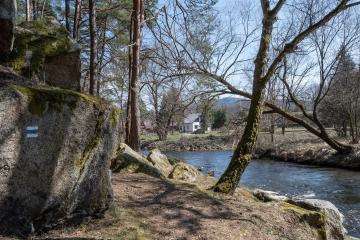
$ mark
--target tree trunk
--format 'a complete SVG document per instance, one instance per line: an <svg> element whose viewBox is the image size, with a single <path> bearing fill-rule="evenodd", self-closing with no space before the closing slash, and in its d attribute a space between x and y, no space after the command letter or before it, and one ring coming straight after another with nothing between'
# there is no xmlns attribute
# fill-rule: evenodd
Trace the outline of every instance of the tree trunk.
<svg viewBox="0 0 360 240"><path fill-rule="evenodd" d="M223 193L232 194L238 185L240 179L250 160L251 156L257 137L262 113L263 95L268 79L265 78L265 71L267 67L268 55L274 22L276 21L276 15L269 12L270 4L267 2L269 4L263 5L263 12L264 16L260 43L257 55L255 60L255 64L253 80L252 98L248 114L247 121L243 135L235 150L230 163L227 169L213 188L214 191Z"/></svg>
<svg viewBox="0 0 360 240"><path fill-rule="evenodd" d="M26 0L26 21L30 21L31 19L31 9L30 11L31 7L30 0Z"/></svg>
<svg viewBox="0 0 360 240"><path fill-rule="evenodd" d="M281 130L282 128L282 135L285 135L286 128L285 123L285 119L283 119L283 122Z"/></svg>
<svg viewBox="0 0 360 240"><path fill-rule="evenodd" d="M263 88L258 88L253 94L253 96L249 110L246 126L242 137L235 150L230 163L227 169L216 184L213 189L215 192L228 193L232 194L235 190L240 180L240 179L250 160L251 156L256 140L258 133L259 126L262 113L262 96Z"/></svg>
<svg viewBox="0 0 360 240"><path fill-rule="evenodd" d="M133 11L134 15L133 20L133 37L132 54L131 75L131 79L130 83L131 87L131 101L130 110L131 116L130 123L130 134L129 145L133 150L138 151L140 150L140 117L139 94L140 88L139 83L140 61L140 55L141 39L142 31L143 9L143 0L133 0Z"/></svg>
<svg viewBox="0 0 360 240"><path fill-rule="evenodd" d="M131 113L130 109L131 103L131 85L132 65L132 49L131 45L133 42L133 35L132 37L133 31L133 25L134 19L133 21L134 14L132 11L131 16L130 26L129 33L129 38L128 57L128 64L129 68L128 77L129 80L128 85L128 96L126 112L125 131L125 143L129 145L130 139L130 135L131 117Z"/></svg>
<svg viewBox="0 0 360 240"><path fill-rule="evenodd" d="M166 129L157 129L156 133L157 133L159 140L160 141L166 141L167 139L168 133Z"/></svg>
<svg viewBox="0 0 360 240"><path fill-rule="evenodd" d="M37 20L37 1L36 0L32 0L32 10L33 20Z"/></svg>
<svg viewBox="0 0 360 240"><path fill-rule="evenodd" d="M89 79L90 77L89 86L89 91L90 95L94 95L95 93L95 89L96 81L95 76L96 78L96 52L97 48L96 29L96 13L94 4L94 0L89 0L89 15L90 45L90 63L89 70L90 74Z"/></svg>
<svg viewBox="0 0 360 240"><path fill-rule="evenodd" d="M347 124L346 120L343 120L342 129L343 135L342 133L343 137L347 137Z"/></svg>
<svg viewBox="0 0 360 240"><path fill-rule="evenodd" d="M106 42L106 38L107 26L108 16L105 16L104 22L104 26L101 38L102 39L101 52L100 57L98 61L99 63L98 62L97 81L98 79L97 83L96 96L100 97L101 81L101 74L104 66L103 65L105 53Z"/></svg>
<svg viewBox="0 0 360 240"><path fill-rule="evenodd" d="M70 33L71 29L70 31L70 5L69 0L65 0L65 22L67 31Z"/></svg>
<svg viewBox="0 0 360 240"><path fill-rule="evenodd" d="M76 41L78 38L78 31L79 23L81 8L81 0L75 0L75 10L74 14L73 31L73 37Z"/></svg>

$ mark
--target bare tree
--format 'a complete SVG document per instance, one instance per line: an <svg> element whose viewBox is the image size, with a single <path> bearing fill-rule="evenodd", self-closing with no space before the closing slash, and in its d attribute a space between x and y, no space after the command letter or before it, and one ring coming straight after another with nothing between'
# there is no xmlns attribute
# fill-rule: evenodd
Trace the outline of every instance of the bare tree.
<svg viewBox="0 0 360 240"><path fill-rule="evenodd" d="M181 68L184 74L201 75L205 75L219 83L216 93L221 92L239 95L250 99L254 96L246 90L243 90L232 83L235 76L238 80L243 75L251 79L255 73L253 65L249 65L252 59L244 57L258 40L257 27L249 22L256 21L250 17L251 9L245 7L241 14L237 16L242 26L242 32L238 33L232 30L232 21L227 25L217 29L216 33L212 34L211 43L215 50L207 53L196 45L196 41L192 40L194 35L191 31L191 24L188 20L188 10L179 1L175 2L174 6L167 7L174 12L169 15L168 10L164 9L164 20L158 19L158 26L153 32L158 41L162 43L164 50L171 52L172 59L167 60L172 63L168 67ZM271 49L270 59L282 59L279 63L275 61L266 78L270 75L272 80L274 73L278 72L284 57L289 53L289 47L293 52L299 53L299 49L292 50L293 41L300 42L313 31L306 32L307 28L314 25L317 29L323 24L321 12L333 6L337 14L350 7L357 5L357 2L351 1L344 2L340 5L335 6L325 1L317 3L309 3L305 2L301 8L294 7L291 3L286 6L289 14L288 19L291 21L285 21L284 25L276 28L283 30L282 34L271 35L272 44ZM325 131L314 126L313 122L309 122L305 119L297 116L287 111L286 104L282 106L266 101L264 103L266 107L270 108L272 113L277 113L288 120L300 125L310 132L323 140L340 153L346 153L350 152L352 148L344 145L336 141L328 135ZM307 48L308 40L304 42L304 48ZM295 16L295 11L300 12L299 16ZM331 19L335 16L325 16ZM321 11L313 8L319 7ZM186 37L179 37L184 34ZM246 66L241 68L238 66Z"/></svg>

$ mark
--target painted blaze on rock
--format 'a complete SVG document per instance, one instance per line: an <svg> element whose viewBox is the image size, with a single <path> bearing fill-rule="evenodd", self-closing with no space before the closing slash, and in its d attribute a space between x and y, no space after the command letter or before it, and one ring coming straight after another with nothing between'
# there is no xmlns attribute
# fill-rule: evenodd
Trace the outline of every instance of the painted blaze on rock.
<svg viewBox="0 0 360 240"><path fill-rule="evenodd" d="M16 12L16 1L14 0L1 0L0 3L0 55L10 52L12 49L13 42L14 38L15 18Z"/></svg>
<svg viewBox="0 0 360 240"><path fill-rule="evenodd" d="M0 88L0 235L9 233L25 236L33 230L37 231L61 223L80 220L85 216L96 216L103 213L108 207L112 200L112 193L109 170L110 160L116 149L118 137L118 118L113 115L118 113L111 104L99 99L68 90L45 88L33 88L21 86L8 85Z"/></svg>

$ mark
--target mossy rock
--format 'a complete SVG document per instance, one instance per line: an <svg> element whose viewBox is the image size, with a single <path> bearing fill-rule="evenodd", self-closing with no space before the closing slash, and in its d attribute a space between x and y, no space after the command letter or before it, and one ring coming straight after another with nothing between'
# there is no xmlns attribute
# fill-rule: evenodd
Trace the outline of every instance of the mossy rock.
<svg viewBox="0 0 360 240"><path fill-rule="evenodd" d="M29 87L14 85L14 89L22 95L26 97L28 102L28 109L30 113L40 116L47 112L59 112L63 111L63 107L66 106L73 110L76 106L79 101L85 101L99 106L102 104L111 104L106 101L96 97L92 96L69 90L62 89L56 88L41 88Z"/></svg>
<svg viewBox="0 0 360 240"><path fill-rule="evenodd" d="M166 176L169 176L170 172L172 171L173 167L169 161L168 160L167 156L161 153L159 149L154 149L150 151L147 157L147 160L156 168Z"/></svg>
<svg viewBox="0 0 360 240"><path fill-rule="evenodd" d="M0 64L10 67L16 72L26 77L30 78L39 73L47 57L52 57L71 52L80 51L79 47L68 35L66 29L62 26L52 17L47 17L43 19L29 22L25 22L19 25L16 29L14 47L11 53L0 57Z"/></svg>
<svg viewBox="0 0 360 240"><path fill-rule="evenodd" d="M203 176L202 173L193 167L189 165L182 162L176 163L172 171L169 175L169 178L176 180L184 181L187 182L191 183L195 182L200 178Z"/></svg>
<svg viewBox="0 0 360 240"><path fill-rule="evenodd" d="M296 214L300 219L316 229L321 236L325 239L326 237L326 230L327 218L325 213L321 210L318 211L310 210L294 205L290 203L285 202L281 202L280 206L283 210L288 211L289 211Z"/></svg>
<svg viewBox="0 0 360 240"><path fill-rule="evenodd" d="M118 148L117 155L111 162L111 170L114 172L119 172L124 171L132 173L144 173L148 175L160 178L167 178L161 172L160 170L153 166L151 162L125 144L121 143Z"/></svg>

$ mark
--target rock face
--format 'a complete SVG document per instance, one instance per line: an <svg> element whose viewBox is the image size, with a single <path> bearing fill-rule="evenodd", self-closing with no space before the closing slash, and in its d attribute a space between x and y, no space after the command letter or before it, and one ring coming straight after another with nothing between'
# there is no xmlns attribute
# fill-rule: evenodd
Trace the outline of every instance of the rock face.
<svg viewBox="0 0 360 240"><path fill-rule="evenodd" d="M14 38L15 19L16 13L16 1L14 0L3 0L1 1L0 2L0 33L1 31L0 38L0 56L11 51L12 49Z"/></svg>
<svg viewBox="0 0 360 240"><path fill-rule="evenodd" d="M16 29L14 47L12 52L0 57L0 64L11 68L17 73L32 80L38 84L45 84L72 90L80 90L80 47L73 39L69 37L65 28L53 18L48 17L41 20L21 23Z"/></svg>
<svg viewBox="0 0 360 240"><path fill-rule="evenodd" d="M34 88L16 85L6 85L0 85L0 234L16 234L20 236L25 236L33 230L37 231L61 223L78 220L85 216L95 216L104 212L112 201L112 193L109 168L111 159L115 153L118 139L118 111L110 104L99 99L68 90L64 90L48 88Z"/></svg>

